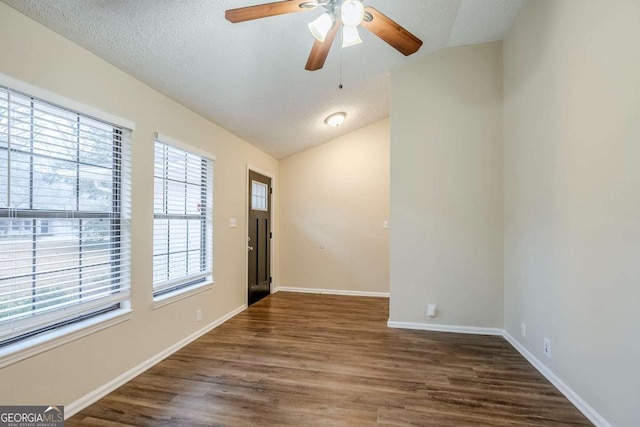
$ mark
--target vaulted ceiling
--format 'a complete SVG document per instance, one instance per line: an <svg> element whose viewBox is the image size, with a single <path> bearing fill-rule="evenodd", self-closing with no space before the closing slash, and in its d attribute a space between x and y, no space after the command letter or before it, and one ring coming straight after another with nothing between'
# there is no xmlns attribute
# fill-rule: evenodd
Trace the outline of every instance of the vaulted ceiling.
<svg viewBox="0 0 640 427"><path fill-rule="evenodd" d="M312 72L303 70L314 40L307 29L307 24L322 12L317 10L233 24L224 19L224 10L269 2L260 0L1 0L168 96L277 158L283 158L389 116L390 74L395 68L446 47L500 40L506 35L525 0L364 0L365 6L373 6L423 40L425 45L415 54L407 58L366 30L361 29L362 44L341 50L337 39L322 70ZM323 123L326 117L335 111L345 111L348 118L340 128L332 128Z"/></svg>

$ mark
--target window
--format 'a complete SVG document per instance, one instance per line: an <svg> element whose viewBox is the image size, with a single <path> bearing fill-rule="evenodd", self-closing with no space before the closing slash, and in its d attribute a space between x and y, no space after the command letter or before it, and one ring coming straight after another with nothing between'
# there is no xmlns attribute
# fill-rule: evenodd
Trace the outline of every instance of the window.
<svg viewBox="0 0 640 427"><path fill-rule="evenodd" d="M121 308L129 300L129 212L130 130L62 108L13 90L0 86L0 347L94 316Z"/></svg>
<svg viewBox="0 0 640 427"><path fill-rule="evenodd" d="M260 211L268 211L268 195L267 197L268 189L268 185L263 183L252 180L252 209Z"/></svg>
<svg viewBox="0 0 640 427"><path fill-rule="evenodd" d="M213 160L167 143L159 136L155 143L154 205L153 280L154 298L180 289L204 284L212 281L212 241L213 223L212 218L213 196Z"/></svg>

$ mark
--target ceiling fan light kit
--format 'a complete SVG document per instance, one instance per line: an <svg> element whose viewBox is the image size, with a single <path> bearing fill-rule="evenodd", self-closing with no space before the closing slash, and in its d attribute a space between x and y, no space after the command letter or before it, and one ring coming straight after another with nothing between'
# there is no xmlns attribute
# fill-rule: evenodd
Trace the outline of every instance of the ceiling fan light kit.
<svg viewBox="0 0 640 427"><path fill-rule="evenodd" d="M318 41L323 42L325 41L327 35L332 28L335 24L335 17L329 13L325 12L316 19L307 25L311 33Z"/></svg>
<svg viewBox="0 0 640 427"><path fill-rule="evenodd" d="M356 27L361 24L364 17L364 7L361 1L357 0L344 0L341 6L341 16L343 24L350 27Z"/></svg>
<svg viewBox="0 0 640 427"><path fill-rule="evenodd" d="M287 0L227 10L224 15L229 22L236 23L273 16L313 10L321 6L326 10L317 18L308 24L309 30L315 39L312 49L304 69L311 71L317 70L323 67L336 35L338 28L342 28L343 48L362 43L357 26L362 26L406 56L413 54L419 50L423 42L414 35L394 21L374 8L364 6L362 0Z"/></svg>
<svg viewBox="0 0 640 427"><path fill-rule="evenodd" d="M348 26L343 24L343 40L342 47L344 48L356 45L362 43L357 27Z"/></svg>

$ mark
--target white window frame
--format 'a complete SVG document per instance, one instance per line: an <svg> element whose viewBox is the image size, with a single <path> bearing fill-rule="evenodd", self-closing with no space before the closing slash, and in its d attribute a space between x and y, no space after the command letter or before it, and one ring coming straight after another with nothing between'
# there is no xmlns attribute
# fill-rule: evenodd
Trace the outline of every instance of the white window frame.
<svg viewBox="0 0 640 427"><path fill-rule="evenodd" d="M202 179L206 186L206 200L202 206L209 206L204 215L204 235L202 240L201 249L204 253L205 270L183 276L175 279L158 282L154 279L153 287L153 309L158 308L211 289L214 285L213 246L214 175L215 161L214 155L161 133L156 133L154 142L154 172L158 162L157 153L158 144L172 148L200 158L206 163L206 171L202 171L207 177ZM156 212L156 206L155 199L157 195L158 188L156 187L162 178L154 173L154 221L153 246L156 242L156 221L172 217L165 212ZM154 249L154 270L156 267L156 255Z"/></svg>
<svg viewBox="0 0 640 427"><path fill-rule="evenodd" d="M59 324L61 317L52 312L41 315L50 322L48 326L55 326L50 330L45 330L0 347L0 368L4 367L86 336L129 320L132 315L129 293L130 285L130 269L128 266L122 273L122 282L123 296L116 298L120 308L78 320L70 319L70 313L89 314L95 305L88 303L83 311L78 311L74 308L67 311L63 317L72 321L64 324ZM59 107L77 114L111 124L115 128L120 127L127 132L127 140L123 141L126 150L130 150L130 141L131 133L135 128L135 123L76 101L56 94L4 74L0 73L0 86L39 101ZM120 167L125 167L121 190L121 207L120 224L122 236L122 244L130 245L130 155L127 154L126 163ZM123 261L130 266L130 253L127 252ZM31 322L27 321L21 327L27 326Z"/></svg>

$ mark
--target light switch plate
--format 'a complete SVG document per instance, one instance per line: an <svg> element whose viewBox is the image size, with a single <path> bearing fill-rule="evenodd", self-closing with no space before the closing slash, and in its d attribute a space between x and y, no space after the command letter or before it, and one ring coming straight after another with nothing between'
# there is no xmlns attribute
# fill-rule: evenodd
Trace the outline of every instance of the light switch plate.
<svg viewBox="0 0 640 427"><path fill-rule="evenodd" d="M236 228L237 226L237 222L236 218L231 218L229 222L229 227L232 228Z"/></svg>

